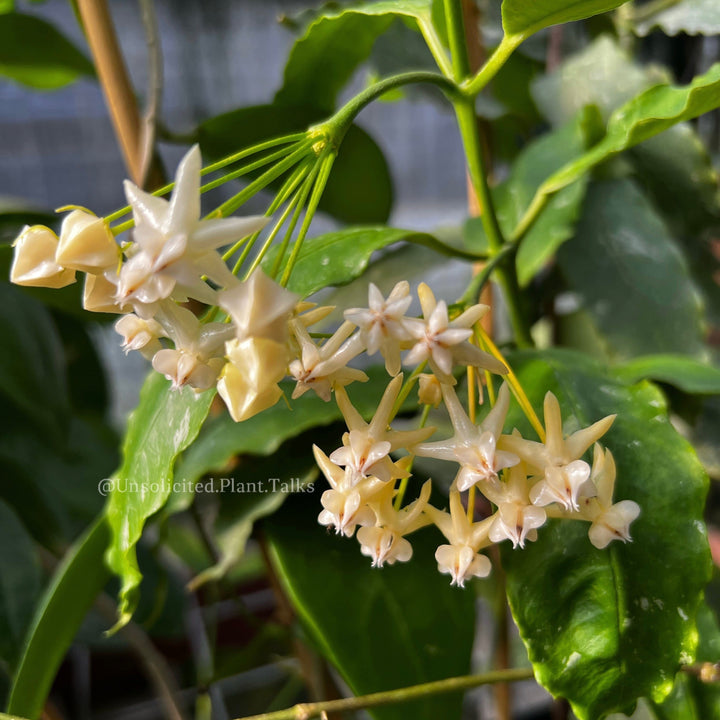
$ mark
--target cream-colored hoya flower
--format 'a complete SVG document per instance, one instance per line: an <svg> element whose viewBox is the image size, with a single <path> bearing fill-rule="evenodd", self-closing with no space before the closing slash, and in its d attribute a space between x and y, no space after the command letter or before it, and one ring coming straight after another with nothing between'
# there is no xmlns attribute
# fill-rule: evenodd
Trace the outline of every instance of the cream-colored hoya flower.
<svg viewBox="0 0 720 720"><path fill-rule="evenodd" d="M364 526L357 531L357 538L361 545L361 554L372 558L372 567L382 567L386 564L391 565L397 562L406 562L412 558L412 545L403 537L432 522L427 516L423 515L423 511L427 506L431 494L432 484L429 479L423 486L419 497L407 506L397 511L393 505L394 487L389 483L374 497L368 503L375 513L376 519L376 526Z"/></svg>
<svg viewBox="0 0 720 720"><path fill-rule="evenodd" d="M282 392L277 383L285 376L288 362L287 346L274 340L262 337L250 337L243 340L234 339L226 342L226 352L229 362L225 365L217 386L218 392L225 402L232 418L238 423L274 405L282 397Z"/></svg>
<svg viewBox="0 0 720 720"><path fill-rule="evenodd" d="M527 478L524 466L520 464L510 469L506 481L487 489L486 496L498 507L497 511L493 516L493 522L489 529L489 539L496 543L509 539L515 549L518 545L523 549L526 540L533 541L537 540L537 530L546 522L547 516L545 510L532 504L529 499Z"/></svg>
<svg viewBox="0 0 720 720"><path fill-rule="evenodd" d="M482 368L498 374L507 374L507 369L503 363L468 342L472 334L472 326L488 311L488 306L478 304L469 308L453 321L449 320L447 304L443 301L437 302L431 290L426 284L422 283L418 289L424 320L407 319L407 327L415 343L404 359L405 366L415 366L427 360L434 373L445 383L454 384L452 373L453 366L457 364Z"/></svg>
<svg viewBox="0 0 720 720"><path fill-rule="evenodd" d="M444 399L456 435L446 440L421 444L414 448L415 455L435 458L459 463L461 467L455 482L458 490L463 492L478 483L491 483L497 481L499 470L518 464L519 458L515 454L497 449L497 442L502 430L509 406L509 392L506 384L502 385L495 406L478 427L470 421L452 386L443 384L442 389Z"/></svg>
<svg viewBox="0 0 720 720"><path fill-rule="evenodd" d="M439 572L451 575L451 584L462 588L467 580L473 577L487 577L491 570L491 561L484 555L478 553L479 549L488 545L488 531L493 522L493 517L487 518L479 522L470 522L461 501L459 492L450 490L450 513L443 512L428 504L424 511L448 540L449 544L439 546L435 554Z"/></svg>
<svg viewBox="0 0 720 720"><path fill-rule="evenodd" d="M212 323L202 324L193 313L171 301L165 301L159 305L157 319L167 334L175 343L175 349L162 349L155 354L152 361L154 369L163 374L171 381L175 390L187 384L199 391L206 390L215 384L219 373L225 363L222 351L227 340L234 332L232 326L226 323Z"/></svg>
<svg viewBox="0 0 720 720"><path fill-rule="evenodd" d="M284 343L288 336L288 322L299 300L299 296L282 287L258 268L251 275L245 282L239 282L228 290L220 293L218 299L220 307L228 313L233 320L237 339L241 341L249 337L261 337Z"/></svg>
<svg viewBox="0 0 720 720"><path fill-rule="evenodd" d="M354 381L366 382L368 378L363 371L346 367L348 362L362 352L364 346L359 335L349 338L355 328L352 323L346 322L320 347L315 344L305 326L299 319L292 319L289 325L299 347L299 357L290 363L289 371L297 383L291 398L296 399L312 388L324 401L329 402L333 388L342 387Z"/></svg>
<svg viewBox="0 0 720 720"><path fill-rule="evenodd" d="M408 318L404 317L412 301L409 283L401 280L395 286L386 300L376 285L370 282L368 294L368 308L351 308L344 312L344 318L357 326L367 350L368 355L373 355L379 350L385 360L386 370L392 376L397 375L401 368L401 350L407 342L413 338L407 327Z"/></svg>
<svg viewBox="0 0 720 720"><path fill-rule="evenodd" d="M51 229L40 225L25 226L13 244L14 254L10 277L11 282L24 286L55 288L64 287L75 282L75 270L63 267L56 261L56 254L58 246L58 237Z"/></svg>
<svg viewBox="0 0 720 720"><path fill-rule="evenodd" d="M603 450L598 443L595 447L591 479L597 489L597 496L585 499L585 506L582 510L583 517L591 521L591 525L588 533L591 543L598 549L604 549L612 540L621 540L625 542L631 540L629 525L640 515L640 506L632 500L624 500L613 504L613 497L616 474L616 467L613 456L609 450Z"/></svg>
<svg viewBox="0 0 720 720"><path fill-rule="evenodd" d="M358 525L370 526L375 524L376 517L374 511L367 505L367 501L387 485L373 476L353 485L354 479L348 478L350 470L344 470L332 462L317 446L312 446L316 461L331 487L322 494L321 503L324 509L318 516L318 521L321 525L334 527L337 534L343 534L349 537L353 535Z"/></svg>
<svg viewBox="0 0 720 720"><path fill-rule="evenodd" d="M526 440L518 435L502 436L499 443L502 448L518 455L527 465L530 473L540 475L544 478L534 485L530 491L530 498L533 504L540 506L557 503L568 510L579 510L578 498L595 492L590 481L590 466L580 459L586 450L608 431L616 416L612 415L603 418L587 428L582 429L565 438L563 434L561 413L558 401L552 391L545 395L544 410L546 437L545 443Z"/></svg>
<svg viewBox="0 0 720 720"><path fill-rule="evenodd" d="M431 435L435 429L428 428L406 431L395 431L388 428L391 413L402 386L403 376L399 375L390 381L370 423L366 423L350 401L345 389L341 387L336 388L336 401L350 431L343 436L343 447L336 450L329 456L331 461L348 469L352 485L371 475L383 481L404 477L408 474L402 470L389 458L389 453L400 448L411 448Z"/></svg>
<svg viewBox="0 0 720 720"><path fill-rule="evenodd" d="M120 248L104 219L84 210L76 209L69 213L63 220L56 259L62 266L93 274L101 274L110 268L116 269L120 259Z"/></svg>
<svg viewBox="0 0 720 720"><path fill-rule="evenodd" d="M146 321L131 313L120 318L115 324L115 331L123 337L122 348L126 354L133 350L139 351L147 360L152 360L153 356L163 348L158 338L167 336L167 334L159 323L152 319Z"/></svg>
<svg viewBox="0 0 720 720"><path fill-rule="evenodd" d="M117 301L132 303L138 315L145 317L153 313L155 303L169 297L182 301L189 297L215 305L216 293L202 278L207 278L220 287L231 286L236 280L216 249L239 240L263 228L268 221L265 216L200 220L200 183L201 157L197 144L185 155L178 168L175 178L175 188L169 201L144 192L128 180L125 184L125 192L135 219L134 242L126 253L130 257L123 265L117 278Z"/></svg>

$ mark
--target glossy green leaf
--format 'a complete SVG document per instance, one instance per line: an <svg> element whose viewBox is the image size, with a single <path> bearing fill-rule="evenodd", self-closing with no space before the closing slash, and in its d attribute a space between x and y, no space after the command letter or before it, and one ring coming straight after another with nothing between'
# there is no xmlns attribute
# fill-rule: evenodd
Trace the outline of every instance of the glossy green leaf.
<svg viewBox="0 0 720 720"><path fill-rule="evenodd" d="M566 433L616 412L618 417L602 442L613 452L617 466L615 500L632 499L641 506L641 514L631 527L633 542L625 544L615 542L603 551L592 547L587 536L587 523L553 520L540 530L538 540L515 551L504 545L503 559L511 608L534 667L536 678L554 695L568 698L579 720L597 720L612 711L629 712L639 696L648 696L659 702L671 691L676 669L694 655L697 638L694 619L710 572L710 560L703 512L708 480L690 445L671 427L663 396L650 382L629 386L612 377L602 365L579 353L558 350L519 353L509 358L535 409L541 408L545 392L554 391L562 407ZM533 437L526 421L514 407L508 423Z"/></svg>
<svg viewBox="0 0 720 720"><path fill-rule="evenodd" d="M8 505L0 500L0 546L4 550L0 555L0 635L0 657L12 668L15 664L42 585L42 574L39 560L32 540L16 515Z"/></svg>
<svg viewBox="0 0 720 720"><path fill-rule="evenodd" d="M654 14L635 23L634 28L636 33L641 36L645 36L655 29L659 29L667 35L674 36L682 33L690 35L716 35L720 33L720 5L714 0L682 0Z"/></svg>
<svg viewBox="0 0 720 720"><path fill-rule="evenodd" d="M720 688L714 683L703 683L691 675L682 672L677 675L673 691L664 702L652 706L658 720L714 720L720 716ZM696 662L705 662L716 663L720 655L720 631L715 615L707 604L702 603L697 614L697 626L699 639L696 657Z"/></svg>
<svg viewBox="0 0 720 720"><path fill-rule="evenodd" d="M509 179L498 188L498 213L505 232L509 233L517 224L530 203L537 189L546 178L572 158L581 155L586 148L587 126L593 122L593 111L589 108L587 113L581 113L575 120L557 131L547 134L527 147L515 161ZM521 286L527 285L552 257L560 246L572 237L575 225L579 215L586 188L585 178L565 188L554 196L537 221L520 243L516 257L516 269Z"/></svg>
<svg viewBox="0 0 720 720"><path fill-rule="evenodd" d="M367 267L373 253L399 242L408 242L426 246L443 255L468 259L478 259L477 255L446 245L427 233L383 227L356 227L322 235L304 242L287 288L305 297L328 286L344 285L362 274ZM271 251L264 262L264 267L271 268L276 254Z"/></svg>
<svg viewBox="0 0 720 720"><path fill-rule="evenodd" d="M520 35L526 37L548 26L579 20L612 10L624 4L627 0L534 0L530 3L525 0L502 0L502 13L503 27L506 35Z"/></svg>
<svg viewBox="0 0 720 720"><path fill-rule="evenodd" d="M110 533L105 519L101 517L70 549L57 569L36 610L33 622L27 635L22 656L14 679L7 711L10 715L18 715L34 720L39 719L56 673L85 616L108 579L109 574L103 562L103 555L110 540Z"/></svg>
<svg viewBox="0 0 720 720"><path fill-rule="evenodd" d="M316 520L320 510L319 493L289 497L278 513L262 522L271 557L284 588L308 634L320 651L339 671L354 694L362 694L401 687L464 674L469 671L474 632L474 598L472 593L450 587L446 577L439 575L433 555L441 537L431 528L410 536L414 551L411 561L379 569L371 569L369 559L361 555L356 539L330 535ZM394 706L374 708L370 714L379 720L431 720L460 717L462 697L458 695L439 697L428 696L421 701Z"/></svg>
<svg viewBox="0 0 720 720"><path fill-rule="evenodd" d="M313 14L313 18L291 50L286 64L283 85L275 97L275 102L285 105L312 105L328 115L334 110L338 93L343 89L359 66L368 58L378 36L387 30L395 17L401 16L413 19L421 18L430 19L431 9L431 0L385 0L378 2L364 2L339 7L337 3L329 4Z"/></svg>
<svg viewBox="0 0 720 720"><path fill-rule="evenodd" d="M321 198L319 208L345 223L363 223L386 222L392 205L392 182L386 160L380 148L368 134L356 125L351 125L344 138L327 185ZM246 146L285 134L304 130L324 118L323 112L308 105L285 107L279 103L241 108L205 121L198 127L198 138L203 154L208 158L219 159L237 151L239 145Z"/></svg>
<svg viewBox="0 0 720 720"><path fill-rule="evenodd" d="M68 40L51 24L37 17L13 12L0 15L0 74L30 87L47 90L60 88L73 82L81 76L94 76L93 64Z"/></svg>
<svg viewBox="0 0 720 720"><path fill-rule="evenodd" d="M678 123L694 118L720 106L720 62L701 75L696 77L691 84L681 87L662 85L650 88L615 111L608 120L606 136L582 157L566 165L544 182L536 195L536 200L549 196L572 183L598 164L670 128Z"/></svg>
<svg viewBox="0 0 720 720"><path fill-rule="evenodd" d="M702 309L686 260L654 208L630 179L597 182L590 187L575 239L563 246L558 254L558 263L569 287L577 294L608 344L609 353L621 358L658 353L673 353L700 356L704 353L704 333Z"/></svg>
<svg viewBox="0 0 720 720"><path fill-rule="evenodd" d="M130 418L123 448L123 460L121 466L108 483L110 494L106 514L112 533L112 541L106 557L109 568L121 578L118 628L128 622L136 606L141 576L137 563L136 545L140 539L146 520L163 507L172 490L173 469L176 457L192 443L204 422L215 394L212 390L196 394L189 386L179 390L172 390L168 381L158 373L152 372L143 386L138 406Z"/></svg>
<svg viewBox="0 0 720 720"><path fill-rule="evenodd" d="M618 376L628 382L636 382L642 379L649 379L666 383L689 393L708 394L720 394L720 369L706 363L681 355L658 354L636 358L625 363L616 369Z"/></svg>
<svg viewBox="0 0 720 720"><path fill-rule="evenodd" d="M48 312L39 302L24 295L20 289L0 281L0 333L7 351L0 354L0 392L7 397L48 436L55 437L62 434L70 406L63 364L63 351L56 329Z"/></svg>

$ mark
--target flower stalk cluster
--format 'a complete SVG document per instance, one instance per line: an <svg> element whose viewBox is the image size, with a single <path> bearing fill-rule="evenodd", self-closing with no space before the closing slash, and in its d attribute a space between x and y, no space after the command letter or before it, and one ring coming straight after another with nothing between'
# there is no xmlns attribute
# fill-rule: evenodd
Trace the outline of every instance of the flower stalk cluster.
<svg viewBox="0 0 720 720"><path fill-rule="evenodd" d="M629 527L640 511L631 499L613 503L616 470L612 454L596 443L612 425L612 415L566 437L559 404L552 392L545 397L543 428L497 348L477 327L488 306L466 303L458 310L437 299L425 283L416 290L422 316L409 315L413 299L407 281L398 282L387 296L370 283L367 307L346 309L343 323L328 337L318 340L309 329L334 310L307 302L285 288L332 165L335 150L321 139L305 137L244 166L255 170L272 160L272 167L206 218L201 218L200 193L218 182L200 186L202 171L199 148L192 148L180 164L169 200L143 191L128 181L124 188L133 220L116 225L79 207L65 216L59 237L45 226L26 227L16 241L11 279L20 285L63 287L85 272L84 308L121 315L115 326L126 352L139 351L178 389L188 386L198 393L216 387L234 420L241 421L274 405L283 394L279 382L288 376L294 381L293 399L311 391L327 402L334 396L348 427L340 446L328 455L316 447L314 457L331 487L322 495L319 522L345 536L355 536L375 567L411 560L413 550L407 535L434 523L447 541L436 550L438 569L460 587L470 578L488 576L492 565L483 550L506 539L518 548L533 540L549 517L589 521L590 543L602 549L614 539L630 540ZM381 356L390 380L372 420L367 423L352 405L346 386L368 380L365 372L348 364L362 354ZM435 458L458 465L446 510L430 505L431 481L425 482L415 500L404 502L415 456ZM477 425L465 411L455 391L456 373L483 370L493 399L491 374L507 376L491 409ZM254 191L289 172L266 216L228 217ZM510 400L509 383L542 440L536 441L503 430ZM419 386L420 428L394 431L392 421L417 381ZM455 435L430 442L435 429L423 427L430 408L445 404ZM286 206L240 281L237 275L273 214ZM260 267L261 261L287 222L270 276ZM473 500L478 492L492 511L476 518ZM192 303L208 306L201 317L191 310ZM592 468L582 457L595 445ZM226 262L242 249L232 272ZM402 367L412 369L405 384ZM109 217L122 219L125 209Z"/></svg>

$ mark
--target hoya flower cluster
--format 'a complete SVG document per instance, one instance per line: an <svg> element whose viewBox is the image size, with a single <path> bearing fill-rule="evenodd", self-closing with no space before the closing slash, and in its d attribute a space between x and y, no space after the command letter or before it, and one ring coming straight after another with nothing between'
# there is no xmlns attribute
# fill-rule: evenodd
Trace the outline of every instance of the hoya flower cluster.
<svg viewBox="0 0 720 720"><path fill-rule="evenodd" d="M614 539L629 540L629 526L639 513L637 503L627 500L613 504L615 467L611 453L596 444L613 422L613 415L565 437L558 401L550 392L545 399L545 439L541 443L503 432L511 394L503 383L494 406L478 426L470 419L455 392L455 372L472 368L504 376L508 369L501 360L473 344L474 328L488 308L480 303L463 309L456 315L423 284L417 290L423 317L407 315L413 300L408 282L399 282L386 297L371 283L367 307L345 310L343 323L330 337L319 341L309 330L333 310L305 302L269 277L255 264L242 282L227 266L219 249L259 234L268 221L267 216L201 219L200 200L201 152L194 146L180 163L170 200L148 194L127 181L124 189L135 225L124 242L116 241L117 227L83 209L73 209L63 221L60 236L44 226L26 227L16 242L11 279L18 284L59 288L76 281L76 273L85 273L83 305L87 310L122 314L115 326L126 351L139 351L178 388L188 386L199 392L216 387L234 420L241 421L275 404L283 394L278 383L288 375L295 381L293 399L311 390L327 402L334 395L348 427L340 447L328 456L315 447L315 457L331 487L323 495L319 522L347 536L355 535L375 567L411 559L412 547L406 536L426 525L435 524L448 541L436 550L437 567L458 585L491 572L490 559L480 551L505 539L520 547L537 538L537 530L551 517L581 519L590 523L589 540L600 549ZM403 505L414 456L432 457L457 464L458 472L450 491L448 512L430 505L431 483L426 481L415 499ZM451 438L428 443L434 429L392 430L391 422L416 379L419 383L419 402L427 408L444 402L455 432ZM390 381L372 420L367 424L350 402L345 386L368 379L363 371L347 365L362 353L382 356ZM493 511L478 519L473 511L475 492L485 497ZM209 306L201 319L186 306L189 300ZM592 469L581 457L595 443ZM402 366L413 370L405 385ZM469 490L467 508L460 499Z"/></svg>

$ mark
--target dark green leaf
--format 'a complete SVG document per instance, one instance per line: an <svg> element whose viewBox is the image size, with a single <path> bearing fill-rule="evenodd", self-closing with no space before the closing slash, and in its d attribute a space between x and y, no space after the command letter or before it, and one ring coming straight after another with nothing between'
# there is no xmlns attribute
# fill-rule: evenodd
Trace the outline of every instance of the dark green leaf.
<svg viewBox="0 0 720 720"><path fill-rule="evenodd" d="M406 230L383 227L357 227L330 233L305 241L299 255L297 263L292 273L288 288L304 297L331 285L343 285L360 276L367 267L373 253L399 242L408 242L426 246L444 255L477 260L477 255L463 251L440 242L429 234ZM276 254L271 252L263 263L266 268L271 268Z"/></svg>
<svg viewBox="0 0 720 720"><path fill-rule="evenodd" d="M38 17L14 13L0 14L0 74L26 85L39 89L56 89L72 83L81 75L94 76L93 64L68 40L52 25Z"/></svg>
<svg viewBox="0 0 720 720"><path fill-rule="evenodd" d="M9 506L0 500L0 546L4 550L0 555L0 629L0 657L13 667L18 657L27 628L32 617L33 609L41 590L42 576L39 560L32 541L23 525Z"/></svg>
<svg viewBox="0 0 720 720"><path fill-rule="evenodd" d="M566 432L616 412L618 416L603 442L614 454L618 472L614 500L632 499L641 506L641 515L631 526L633 541L627 544L613 543L603 551L593 548L587 536L587 524L570 521L551 521L524 550L503 549L511 609L528 649L537 679L554 694L569 699L579 720L602 718L609 711L629 712L638 696L649 696L660 702L671 690L675 671L694 654L697 637L694 619L711 569L703 511L708 481L690 445L678 435L669 422L662 394L650 383L628 386L613 378L602 365L577 352L555 351L519 353L509 359L535 408L539 408L548 389L557 395L566 419ZM508 422L530 435L529 425L515 408Z"/></svg>
<svg viewBox="0 0 720 720"><path fill-rule="evenodd" d="M659 354L636 358L620 366L616 371L619 377L628 382L636 382L642 379L649 379L669 384L689 393L710 394L720 394L720 369L689 357L678 355Z"/></svg>
<svg viewBox="0 0 720 720"><path fill-rule="evenodd" d="M685 259L658 214L632 181L623 179L595 183L590 187L574 241L565 244L558 255L558 263L570 288L577 293L608 343L610 353L622 358L659 353L676 353L700 356L704 353L702 308Z"/></svg>
<svg viewBox="0 0 720 720"><path fill-rule="evenodd" d="M0 333L7 351L0 354L0 392L11 400L49 436L57 437L58 433L62 433L70 408L63 364L63 351L56 329L48 312L40 303L24 295L19 289L0 281Z"/></svg>
<svg viewBox="0 0 720 720"><path fill-rule="evenodd" d="M369 560L361 555L356 540L330 535L316 521L320 509L319 494L292 495L277 513L263 523L272 559L284 588L309 635L322 654L336 666L354 693L361 694L406 686L468 673L474 633L474 601L472 593L451 588L446 577L439 575L433 555L440 537L431 530L423 530L409 538L415 550L411 561L382 569L371 569ZM429 696L421 701L374 709L371 714L380 720L453 718L460 716L462 697L455 695L441 698Z"/></svg>
<svg viewBox="0 0 720 720"><path fill-rule="evenodd" d="M207 415L215 392L196 393L189 387L174 391L167 380L158 373L153 372L146 381L141 393L139 405L130 417L123 449L123 462L110 483L111 491L106 513L112 533L112 542L107 554L108 565L121 579L118 628L128 622L136 606L141 575L137 566L136 547L148 518L162 508L170 495L175 459L195 438Z"/></svg>
<svg viewBox="0 0 720 720"><path fill-rule="evenodd" d="M104 518L100 518L71 548L59 566L36 611L32 625L27 635L21 660L14 678L7 713L35 720L39 718L57 670L91 605L106 583L109 574L103 562L103 555L110 540L110 533Z"/></svg>
<svg viewBox="0 0 720 720"><path fill-rule="evenodd" d="M320 209L347 223L372 222L386 222L392 203L392 183L387 164L381 150L372 138L360 128L353 124L345 135L327 185L320 201ZM277 104L242 108L210 119L201 124L198 130L198 139L205 157L219 159L251 144L296 131L303 131L323 118L323 113L308 106L287 107Z"/></svg>
<svg viewBox="0 0 720 720"><path fill-rule="evenodd" d="M334 3L321 8L292 48L286 64L283 87L277 93L275 102L285 105L310 105L328 114L334 110L337 96L358 68L369 56L377 37L387 30L396 16L430 21L431 0L384 0L379 2L364 2L341 6Z"/></svg>
<svg viewBox="0 0 720 720"><path fill-rule="evenodd" d="M720 5L714 0L682 0L663 10L643 19L635 24L635 30L641 37L649 34L653 29L658 28L667 35L674 36L682 33L690 35L716 35L720 33Z"/></svg>
<svg viewBox="0 0 720 720"><path fill-rule="evenodd" d="M584 19L617 8L628 0L534 0L530 3L525 0L503 0L502 7L503 27L506 35L520 35L526 37L548 26Z"/></svg>

